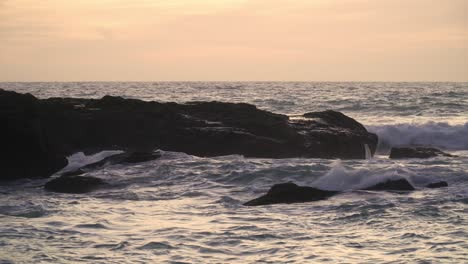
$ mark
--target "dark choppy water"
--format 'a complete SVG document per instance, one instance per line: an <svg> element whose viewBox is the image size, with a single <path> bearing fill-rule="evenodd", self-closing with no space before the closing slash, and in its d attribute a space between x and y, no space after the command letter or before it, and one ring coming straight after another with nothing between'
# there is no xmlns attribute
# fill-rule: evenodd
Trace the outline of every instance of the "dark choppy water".
<svg viewBox="0 0 468 264"><path fill-rule="evenodd" d="M48 193L41 190L45 180L27 180L4 184L0 188L0 263L165 263L442 263L467 263L468 257L468 83L192 83L0 83L0 88L31 93L41 98L59 96L95 98L110 94L147 100L169 101L214 100L252 103L264 109L287 114L294 114L317 110L334 109L354 117L379 134L383 143L378 155L371 160L349 161L310 159L246 159L237 155L212 158L202 158L164 151L162 159L132 166L116 165L91 173L112 183L112 187L86 195L72 195ZM302 204L255 207L242 207L242 203L265 192L271 185L290 180L299 184L346 191L328 200ZM434 145L460 156L456 158L441 157L424 160L390 160L385 157L386 145L417 143ZM399 194L384 192L354 191L361 187L392 177L405 177L417 187L439 180L446 180L450 186L442 189L423 189L407 194ZM73 155L70 166L78 166L100 158L107 153L94 156Z"/></svg>

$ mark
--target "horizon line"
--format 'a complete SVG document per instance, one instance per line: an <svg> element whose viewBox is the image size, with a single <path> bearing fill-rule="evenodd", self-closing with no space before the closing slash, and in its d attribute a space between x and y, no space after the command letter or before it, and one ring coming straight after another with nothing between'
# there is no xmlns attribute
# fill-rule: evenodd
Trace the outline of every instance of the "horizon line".
<svg viewBox="0 0 468 264"><path fill-rule="evenodd" d="M58 80L36 81L38 80L30 81L4 81L0 80L0 83L88 83L105 83L103 82L112 83L128 83L132 82L147 83L169 83L174 82L185 83L203 83L201 82L212 83L220 82L233 83L237 82L240 83L246 82L257 83L265 83L269 82L274 83L317 83L464 83L468 82L468 80L461 81L445 80L422 80L400 81L366 80L361 81L351 80L346 81L344 80L339 81L337 80L333 81L319 80L78 80L70 81Z"/></svg>

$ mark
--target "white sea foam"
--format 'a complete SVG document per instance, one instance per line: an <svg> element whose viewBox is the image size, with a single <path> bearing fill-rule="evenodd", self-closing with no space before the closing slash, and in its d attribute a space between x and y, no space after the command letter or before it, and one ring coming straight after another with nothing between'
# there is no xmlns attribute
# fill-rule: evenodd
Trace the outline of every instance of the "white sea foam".
<svg viewBox="0 0 468 264"><path fill-rule="evenodd" d="M318 179L311 183L311 185L317 188L325 190L341 191L360 190L388 180L395 180L403 178L412 183L414 178L424 183L435 181L438 179L427 175L417 176L400 164L392 162L386 166L381 167L377 166L370 161L368 161L366 166L355 169L344 167L342 160L336 160L330 166L330 170Z"/></svg>
<svg viewBox="0 0 468 264"><path fill-rule="evenodd" d="M391 146L412 145L424 145L433 146L449 150L468 150L468 122L462 125L452 125L442 122L429 122L422 124L399 124L376 126L367 126L368 130L379 135L379 151L387 151Z"/></svg>
<svg viewBox="0 0 468 264"><path fill-rule="evenodd" d="M65 172L74 170L93 163L98 162L103 159L110 156L118 154L123 153L123 151L117 150L114 150L110 151L103 151L90 155L86 155L82 152L79 152L67 157L68 163L68 165L59 172L58 171L59 174Z"/></svg>

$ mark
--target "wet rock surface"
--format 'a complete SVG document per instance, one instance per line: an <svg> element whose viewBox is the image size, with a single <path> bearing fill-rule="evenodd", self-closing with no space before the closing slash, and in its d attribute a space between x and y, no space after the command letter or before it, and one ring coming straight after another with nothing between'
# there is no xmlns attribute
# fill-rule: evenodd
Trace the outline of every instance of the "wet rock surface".
<svg viewBox="0 0 468 264"><path fill-rule="evenodd" d="M44 188L48 191L63 193L72 193L76 194L87 193L93 191L106 184L103 180L95 177L87 176L62 176L51 180L45 184Z"/></svg>
<svg viewBox="0 0 468 264"><path fill-rule="evenodd" d="M303 186L299 186L291 182L283 183L272 186L268 192L264 195L244 203L245 206L255 206L286 203L286 204L310 202L315 201L323 200L342 192L336 191L323 190L312 187ZM387 180L364 189L362 190L383 191L412 191L416 189L405 179L401 179L393 180L389 179Z"/></svg>
<svg viewBox="0 0 468 264"><path fill-rule="evenodd" d="M317 189L312 187L300 186L290 182L288 183L276 184L264 195L260 197L244 203L245 206L254 206L274 204L284 203L288 204L293 203L301 203L322 200L331 197L339 192L333 191L329 191Z"/></svg>
<svg viewBox="0 0 468 264"><path fill-rule="evenodd" d="M391 180L389 179L385 181L366 188L363 190L383 191L412 191L416 189L408 182L408 180L401 178L403 179Z"/></svg>
<svg viewBox="0 0 468 264"><path fill-rule="evenodd" d="M388 156L392 159L416 158L428 158L440 156L453 157L455 157L452 155L444 152L436 148L428 147L395 147L391 149L390 156Z"/></svg>
<svg viewBox="0 0 468 264"><path fill-rule="evenodd" d="M152 102L109 96L98 99L52 98L40 100L31 95L0 90L0 122L5 124L2 139L1 159L3 163L1 180L49 176L64 167L67 163L65 157L77 152L95 152L103 150L123 150L129 152L147 152L157 149L180 152L200 156L213 156L239 154L248 157L281 158L299 157L361 159L365 158L365 144L374 153L377 143L377 136L366 131L364 127L355 120L335 111L306 113L301 119L291 119L287 116L258 109L252 105L240 103L194 102L184 104ZM143 159L137 156L126 160L130 163Z"/></svg>

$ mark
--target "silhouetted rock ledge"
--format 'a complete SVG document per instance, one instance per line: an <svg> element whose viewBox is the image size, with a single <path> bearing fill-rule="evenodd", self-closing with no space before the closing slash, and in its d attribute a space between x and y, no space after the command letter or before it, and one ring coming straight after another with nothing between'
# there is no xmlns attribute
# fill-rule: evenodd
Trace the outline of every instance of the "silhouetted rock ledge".
<svg viewBox="0 0 468 264"><path fill-rule="evenodd" d="M339 191L335 191L323 190L311 187L303 186L299 186L291 182L278 184L271 187L267 194L244 203L245 206L255 206L275 204L281 204L302 203L323 200L340 193ZM412 191L416 189L405 179L399 179L393 180L389 179L385 181L363 189L363 190L384 191Z"/></svg>
<svg viewBox="0 0 468 264"><path fill-rule="evenodd" d="M261 110L252 105L242 103L192 102L184 104L152 102L109 96L98 99L59 98L37 99L32 95L0 90L0 121L3 125L1 141L1 180L36 177L47 177L65 166L67 162L65 157L80 151L87 153L116 149L127 151L147 152L156 149L181 152L198 156L213 156L239 154L248 157L280 158L301 157L355 159L365 158L365 144L374 154L377 143L377 136L369 132L355 120L335 111L308 113L299 118L294 118Z"/></svg>
<svg viewBox="0 0 468 264"><path fill-rule="evenodd" d="M71 193L78 194L87 193L93 191L106 184L103 180L95 177L87 176L62 176L51 180L45 184L44 188L48 191L63 193Z"/></svg>
<svg viewBox="0 0 468 264"><path fill-rule="evenodd" d="M428 147L395 147L391 149L390 158L393 159L415 158L429 158L438 156L455 157L452 155L444 152L436 148Z"/></svg>

